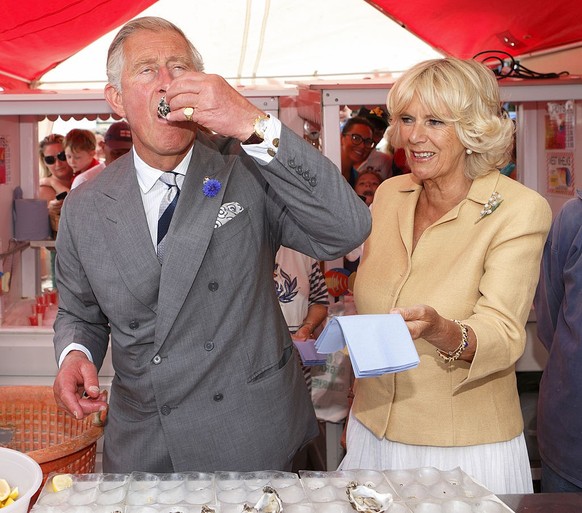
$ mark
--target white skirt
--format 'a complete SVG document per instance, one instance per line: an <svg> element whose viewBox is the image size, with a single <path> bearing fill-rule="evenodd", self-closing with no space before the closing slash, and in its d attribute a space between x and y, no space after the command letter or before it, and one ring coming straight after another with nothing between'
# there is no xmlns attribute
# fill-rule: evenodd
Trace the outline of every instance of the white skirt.
<svg viewBox="0 0 582 513"><path fill-rule="evenodd" d="M510 441L470 446L456 447L419 446L395 442L385 439L379 439L350 413L347 432L347 453L340 465L338 470L361 469L386 470L400 470L427 467L434 467L440 470L449 470L459 467L476 481L496 495L533 493L532 477L528 454L523 433Z"/></svg>

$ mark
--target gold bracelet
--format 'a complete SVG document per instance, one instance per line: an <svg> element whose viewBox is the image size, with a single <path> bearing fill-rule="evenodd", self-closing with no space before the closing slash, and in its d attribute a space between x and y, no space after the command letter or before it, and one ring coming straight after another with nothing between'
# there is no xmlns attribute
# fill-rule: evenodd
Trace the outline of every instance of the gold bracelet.
<svg viewBox="0 0 582 513"><path fill-rule="evenodd" d="M439 355L446 363L450 363L454 361L459 359L464 350L469 346L469 340L468 327L459 320L452 320L460 327L461 331L462 339L460 344L455 350L451 352L447 352L437 348L436 350Z"/></svg>

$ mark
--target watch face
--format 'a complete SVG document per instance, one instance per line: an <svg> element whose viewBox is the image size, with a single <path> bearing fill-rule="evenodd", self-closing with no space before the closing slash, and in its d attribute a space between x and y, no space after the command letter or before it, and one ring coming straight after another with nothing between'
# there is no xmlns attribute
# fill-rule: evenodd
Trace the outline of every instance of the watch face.
<svg viewBox="0 0 582 513"><path fill-rule="evenodd" d="M255 133L260 137L264 139L264 135L268 125L269 118L267 117L260 117L255 124Z"/></svg>

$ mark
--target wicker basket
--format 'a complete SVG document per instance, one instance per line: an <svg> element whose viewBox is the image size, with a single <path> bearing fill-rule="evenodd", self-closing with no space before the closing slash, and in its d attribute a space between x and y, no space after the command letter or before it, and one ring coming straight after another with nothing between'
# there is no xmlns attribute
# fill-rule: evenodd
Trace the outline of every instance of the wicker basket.
<svg viewBox="0 0 582 513"><path fill-rule="evenodd" d="M71 418L58 408L54 399L52 386L2 386L0 390L0 432L13 438L4 446L26 453L40 464L43 472L43 484L50 472L65 473L93 473L95 466L97 440L103 435L103 423L98 415L88 417L81 421Z"/></svg>

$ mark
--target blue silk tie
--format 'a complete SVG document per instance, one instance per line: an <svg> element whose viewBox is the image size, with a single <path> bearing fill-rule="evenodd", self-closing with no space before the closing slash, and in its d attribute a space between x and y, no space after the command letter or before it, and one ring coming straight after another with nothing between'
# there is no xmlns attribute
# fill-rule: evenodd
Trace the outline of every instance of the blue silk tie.
<svg viewBox="0 0 582 513"><path fill-rule="evenodd" d="M179 197L180 191L176 179L178 173L170 172L166 172L158 179L165 184L168 188L161 201L158 220L157 245L157 254L160 265L163 261L163 258L167 241L166 237L171 221Z"/></svg>

